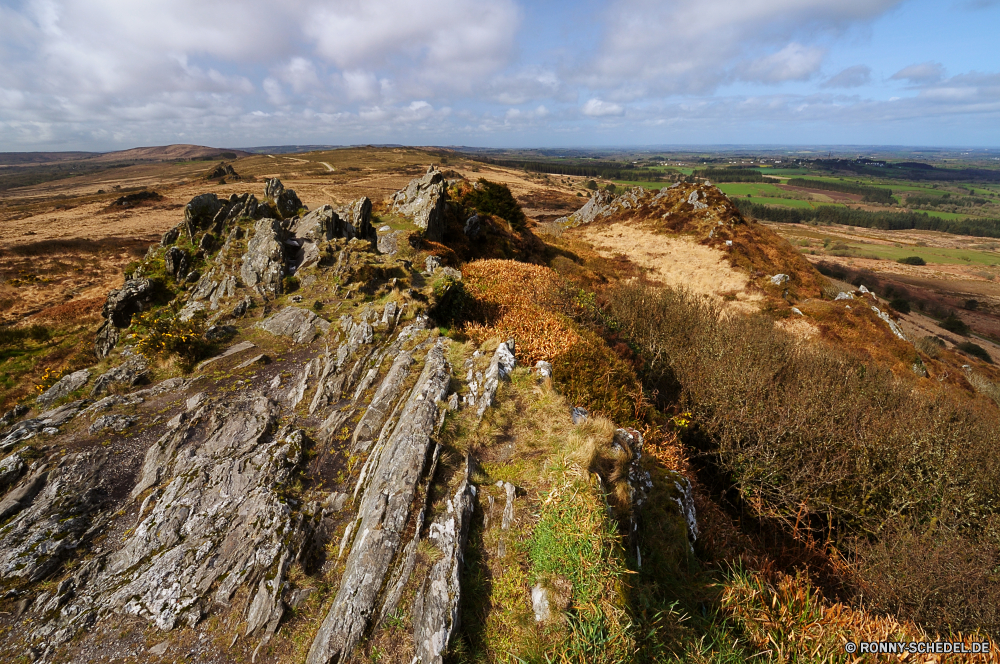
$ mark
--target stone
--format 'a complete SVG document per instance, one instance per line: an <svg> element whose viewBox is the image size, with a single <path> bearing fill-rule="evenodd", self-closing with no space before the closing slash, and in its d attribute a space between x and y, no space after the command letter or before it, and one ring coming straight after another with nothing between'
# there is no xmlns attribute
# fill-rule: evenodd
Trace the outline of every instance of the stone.
<svg viewBox="0 0 1000 664"><path fill-rule="evenodd" d="M770 278L770 283L774 285L780 286L788 282L790 279L789 275L785 274L776 274Z"/></svg>
<svg viewBox="0 0 1000 664"><path fill-rule="evenodd" d="M199 242L198 247L208 253L212 252L216 246L216 241L214 236L210 233L205 233Z"/></svg>
<svg viewBox="0 0 1000 664"><path fill-rule="evenodd" d="M377 249L381 254L392 255L398 253L400 246L400 242L405 236L405 231L393 231L379 236L377 242Z"/></svg>
<svg viewBox="0 0 1000 664"><path fill-rule="evenodd" d="M853 300L855 296L851 293L840 291L835 298L835 301L846 300Z"/></svg>
<svg viewBox="0 0 1000 664"><path fill-rule="evenodd" d="M85 369L69 374L63 377L37 398L36 402L43 406L48 406L58 399L66 397L71 393L84 386L89 380L91 374L89 370Z"/></svg>
<svg viewBox="0 0 1000 664"><path fill-rule="evenodd" d="M165 253L164 257L165 271L178 280L182 280L187 273L190 263L187 252L177 247L170 247Z"/></svg>
<svg viewBox="0 0 1000 664"><path fill-rule="evenodd" d="M543 360L539 360L535 365L535 369L539 376L543 378L551 378L553 369L551 363Z"/></svg>
<svg viewBox="0 0 1000 664"><path fill-rule="evenodd" d="M445 359L443 343L439 341L428 353L424 367L401 413L397 424L383 446L369 458L372 470L361 498L352 542L338 592L314 639L306 659L307 664L325 664L346 659L364 634L377 610L380 591L399 552L428 455L439 416L437 402L446 397L450 378L450 369Z"/></svg>
<svg viewBox="0 0 1000 664"><path fill-rule="evenodd" d="M353 451L367 452L373 444L386 420L389 416L398 399L403 385L414 362L410 353L405 351L398 354L354 431L351 447Z"/></svg>
<svg viewBox="0 0 1000 664"><path fill-rule="evenodd" d="M235 370L241 370L256 364L268 364L271 360L267 354L259 354L245 361L236 367Z"/></svg>
<svg viewBox="0 0 1000 664"><path fill-rule="evenodd" d="M22 404L18 404L6 412L4 414L0 419L0 426L6 426L11 424L19 418L22 417L28 413L30 409L28 406Z"/></svg>
<svg viewBox="0 0 1000 664"><path fill-rule="evenodd" d="M124 328L129 326L133 315L142 311L152 296L153 284L149 279L142 278L126 280L122 288L110 291L102 308L102 316L107 319L117 328Z"/></svg>
<svg viewBox="0 0 1000 664"><path fill-rule="evenodd" d="M482 395L477 398L477 416L482 417L486 409L492 406L500 380L509 380L509 376L516 364L514 352L514 340L512 339L499 345L485 374L483 382Z"/></svg>
<svg viewBox="0 0 1000 664"><path fill-rule="evenodd" d="M474 239L478 237L482 230L482 220L478 214L474 214L465 221L463 231L466 236L471 239Z"/></svg>
<svg viewBox="0 0 1000 664"><path fill-rule="evenodd" d="M206 193L193 198L184 208L184 222L189 238L193 239L196 232L208 226L224 204L214 193Z"/></svg>
<svg viewBox="0 0 1000 664"><path fill-rule="evenodd" d="M304 207L301 201L293 189L285 189L280 180L275 177L266 181L265 188L265 198L273 202L280 216L285 219L293 217Z"/></svg>
<svg viewBox="0 0 1000 664"><path fill-rule="evenodd" d="M98 358L103 358L109 355L116 345L120 337L120 331L108 321L105 321L99 329L95 337L95 353Z"/></svg>
<svg viewBox="0 0 1000 664"><path fill-rule="evenodd" d="M91 393L92 397L102 395L114 383L135 386L145 381L148 377L149 365L142 356L134 355L121 365L111 369L97 378Z"/></svg>
<svg viewBox="0 0 1000 664"><path fill-rule="evenodd" d="M206 177L206 179L218 179L222 178L241 179L239 175L235 170L232 165L224 162L220 162Z"/></svg>
<svg viewBox="0 0 1000 664"><path fill-rule="evenodd" d="M20 453L14 453L0 460L0 489L4 489L13 483L19 478L26 468Z"/></svg>
<svg viewBox="0 0 1000 664"><path fill-rule="evenodd" d="M578 211L568 216L557 219L555 223L565 226L573 227L590 223L599 218L607 218L619 210L636 208L647 193L640 187L634 187L617 196L604 190L596 190L586 204Z"/></svg>
<svg viewBox="0 0 1000 664"><path fill-rule="evenodd" d="M707 209L708 205L700 201L699 200L700 191L696 189L697 190L692 191L687 200L687 202L693 206L695 210L703 209Z"/></svg>
<svg viewBox="0 0 1000 664"><path fill-rule="evenodd" d="M295 220L290 229L291 233L298 238L317 243L328 241L339 236L338 232L342 223L338 214L330 204L326 204Z"/></svg>
<svg viewBox="0 0 1000 664"><path fill-rule="evenodd" d="M898 324L891 319L887 313L874 306L870 307L874 313L887 324L894 335L901 340L906 341L907 339Z"/></svg>
<svg viewBox="0 0 1000 664"><path fill-rule="evenodd" d="M282 243L285 233L280 221L273 219L260 219L255 225L253 234L243 258L240 274L246 286L257 291L260 295L275 297L281 294L284 263L284 256Z"/></svg>
<svg viewBox="0 0 1000 664"><path fill-rule="evenodd" d="M259 328L274 335L289 337L296 344L310 343L316 336L329 332L330 323L317 316L312 312L298 307L286 306L270 317L257 324Z"/></svg>
<svg viewBox="0 0 1000 664"><path fill-rule="evenodd" d="M441 267L440 259L436 256L428 256L425 261L425 274L433 274L435 270Z"/></svg>
<svg viewBox="0 0 1000 664"><path fill-rule="evenodd" d="M536 622L546 622L550 621L552 617L548 597L548 590L540 584L537 584L531 588L531 594L532 608Z"/></svg>
<svg viewBox="0 0 1000 664"><path fill-rule="evenodd" d="M805 315L801 310L796 307L791 307L791 311L796 314L800 316L804 316Z"/></svg>
<svg viewBox="0 0 1000 664"><path fill-rule="evenodd" d="M172 245L176 242L180 234L181 226L177 226L165 232L161 238L160 245L166 247Z"/></svg>
<svg viewBox="0 0 1000 664"><path fill-rule="evenodd" d="M121 433L139 421L138 417L117 414L113 415L106 415L98 417L89 428L90 434L95 434L107 429L109 429L117 433Z"/></svg>
<svg viewBox="0 0 1000 664"><path fill-rule="evenodd" d="M377 234L371 222L372 214L372 202L366 197L362 197L339 209L338 212L343 224L343 228L340 232L340 236L348 239L357 238L375 243L377 242Z"/></svg>
<svg viewBox="0 0 1000 664"><path fill-rule="evenodd" d="M470 484L471 461L467 456L464 478L453 497L447 500L444 514L431 524L427 538L440 552L441 556L433 565L417 593L412 614L414 644L416 651L416 659L423 664L441 664L451 639L460 627L460 612L462 589L460 581L464 564L464 553L473 512L476 487Z"/></svg>
<svg viewBox="0 0 1000 664"><path fill-rule="evenodd" d="M443 174L431 166L424 176L414 179L403 189L394 194L391 200L391 211L412 218L415 225L424 231L426 237L433 241L443 240L444 224L444 214L446 198L446 187Z"/></svg>
<svg viewBox="0 0 1000 664"><path fill-rule="evenodd" d="M575 407L571 409L571 418L574 425L579 425L587 419L589 415L588 411L582 407Z"/></svg>

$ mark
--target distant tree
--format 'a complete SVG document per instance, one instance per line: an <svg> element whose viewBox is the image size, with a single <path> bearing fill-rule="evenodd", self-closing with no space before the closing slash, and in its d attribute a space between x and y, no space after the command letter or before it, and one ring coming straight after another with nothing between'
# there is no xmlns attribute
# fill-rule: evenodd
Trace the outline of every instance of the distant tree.
<svg viewBox="0 0 1000 664"><path fill-rule="evenodd" d="M586 182L585 187L590 190L596 190L598 189L598 185L596 181L592 179L591 179Z"/></svg>

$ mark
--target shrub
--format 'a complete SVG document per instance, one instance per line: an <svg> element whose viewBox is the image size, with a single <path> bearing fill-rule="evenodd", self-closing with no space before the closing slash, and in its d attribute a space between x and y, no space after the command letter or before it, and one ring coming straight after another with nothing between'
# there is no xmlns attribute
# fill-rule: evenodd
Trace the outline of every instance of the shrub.
<svg viewBox="0 0 1000 664"><path fill-rule="evenodd" d="M30 339L36 342L44 342L51 338L51 330L47 327L40 325L31 325L33 326L19 328L11 327L4 327L0 328L0 347L7 347L17 345L23 345L26 340Z"/></svg>
<svg viewBox="0 0 1000 664"><path fill-rule="evenodd" d="M197 316L186 322L174 317L170 312L160 310L147 312L134 317L131 328L133 337L138 340L135 346L136 351L144 356L148 360L178 358L182 369L188 371L211 350L211 344L203 338L203 320Z"/></svg>
<svg viewBox="0 0 1000 664"><path fill-rule="evenodd" d="M911 311L911 306L908 300L899 297L895 297L890 300L890 306L896 311L902 314L909 314Z"/></svg>
<svg viewBox="0 0 1000 664"><path fill-rule="evenodd" d="M507 185L493 182L480 178L476 186L468 191L462 199L466 206L474 208L480 213L493 215L507 221L513 229L520 230L524 229L526 220L524 213L510 191Z"/></svg>
<svg viewBox="0 0 1000 664"><path fill-rule="evenodd" d="M922 258L918 256L911 256L898 259L898 263L917 266L921 266L926 265L926 261Z"/></svg>
<svg viewBox="0 0 1000 664"><path fill-rule="evenodd" d="M992 358L988 352L982 347L969 341L965 341L956 345L957 349L973 357L975 357L987 363L992 363Z"/></svg>
<svg viewBox="0 0 1000 664"><path fill-rule="evenodd" d="M944 341L937 337L933 336L925 336L916 340L914 343L916 350L933 359L937 359L941 356L941 351L945 346Z"/></svg>
<svg viewBox="0 0 1000 664"><path fill-rule="evenodd" d="M598 189L598 185L596 181L592 179L591 179L586 182L585 187L588 189L593 191Z"/></svg>
<svg viewBox="0 0 1000 664"><path fill-rule="evenodd" d="M964 321L955 314L951 312L945 319L941 321L940 326L946 330L964 336L968 335L970 328Z"/></svg>
<svg viewBox="0 0 1000 664"><path fill-rule="evenodd" d="M282 282L283 292L288 293L293 292L298 289L300 283L297 277L290 275L288 275L283 278Z"/></svg>
<svg viewBox="0 0 1000 664"><path fill-rule="evenodd" d="M643 377L648 387L668 378L677 382L679 406L692 413L692 426L685 430L685 438L714 468L722 491L735 490L745 510L800 534L813 528L847 554L870 561L862 576L881 585L881 596L898 598L908 585L905 568L895 575L879 575L877 556L865 557L892 528L907 534L895 546L919 547L921 533L933 531L938 537L964 536L980 572L993 544L988 528L1000 518L995 498L1000 481L1000 431L995 427L996 409L982 402L971 402L945 392L921 394L880 366L864 362L832 347L802 345L763 315L723 318L715 306L701 298L682 292L633 284L613 288L606 301L607 312L644 359ZM920 605L895 600L904 617L919 619L939 629L977 627L971 616L988 614L986 606L972 607L960 614L948 608L983 602L983 586L968 589L949 581L951 571L928 566L920 571L930 588L940 580L948 595L919 597ZM996 593L1000 581L986 572L977 577ZM893 551L903 559L919 559L919 550ZM934 618L936 609L958 622Z"/></svg>

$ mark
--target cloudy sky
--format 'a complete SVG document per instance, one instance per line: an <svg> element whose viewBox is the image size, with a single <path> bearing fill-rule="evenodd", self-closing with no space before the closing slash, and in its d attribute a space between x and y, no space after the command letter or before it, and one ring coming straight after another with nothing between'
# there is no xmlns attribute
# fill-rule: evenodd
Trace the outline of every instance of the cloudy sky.
<svg viewBox="0 0 1000 664"><path fill-rule="evenodd" d="M534 0L237 0L0 0L0 151L72 149L103 150L172 143L195 143L219 146L386 143L494 146L580 146L692 144L843 144L1000 146L1000 0Z"/></svg>

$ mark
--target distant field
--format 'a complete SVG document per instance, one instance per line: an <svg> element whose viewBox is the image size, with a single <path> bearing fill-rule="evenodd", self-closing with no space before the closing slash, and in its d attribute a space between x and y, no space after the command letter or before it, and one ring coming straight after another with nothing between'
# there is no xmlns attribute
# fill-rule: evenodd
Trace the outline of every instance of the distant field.
<svg viewBox="0 0 1000 664"><path fill-rule="evenodd" d="M954 265L970 265L995 266L1000 265L1000 253L995 251L944 247L923 247L911 245L896 246L880 243L860 241L856 239L844 242L843 238L823 232L822 227L779 225L782 234L790 239L793 244L799 244L799 238L810 241L808 246L799 245L804 252L813 252L817 255L829 255L852 256L860 258L874 258L894 261L911 256L919 256L929 264ZM846 245L847 249L833 249L837 244ZM825 239L829 241L826 247L821 244Z"/></svg>
<svg viewBox="0 0 1000 664"><path fill-rule="evenodd" d="M948 220L964 219L971 218L973 215L958 213L954 213L920 209L919 211L927 214L931 216Z"/></svg>
<svg viewBox="0 0 1000 664"><path fill-rule="evenodd" d="M720 190L728 196L742 196L751 195L754 197L762 196L779 197L784 191L773 184L763 183L722 183L717 185Z"/></svg>

